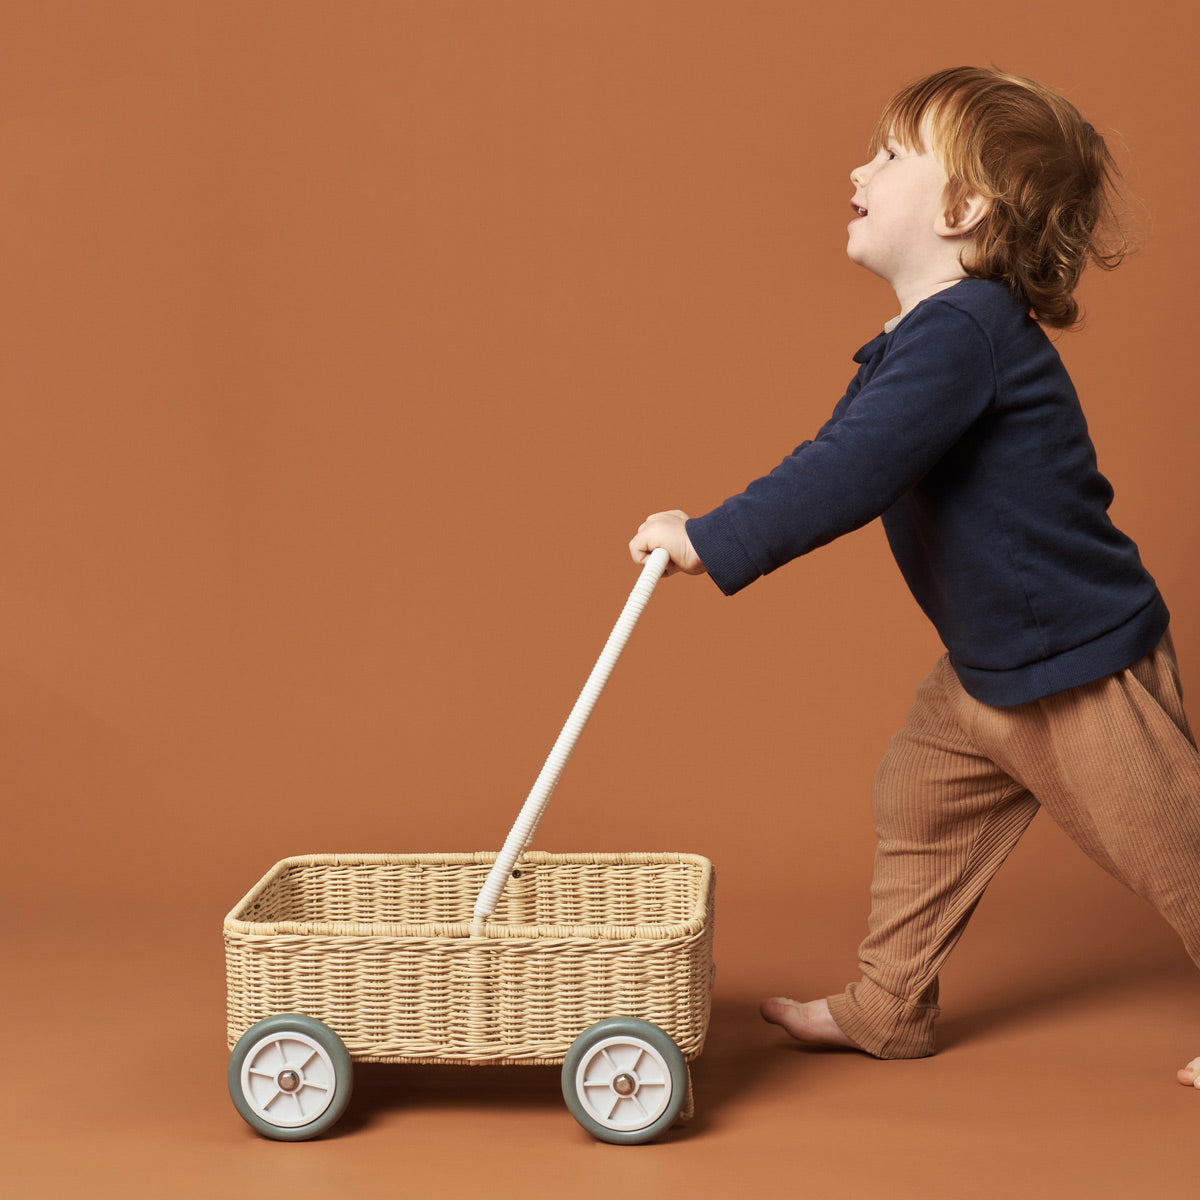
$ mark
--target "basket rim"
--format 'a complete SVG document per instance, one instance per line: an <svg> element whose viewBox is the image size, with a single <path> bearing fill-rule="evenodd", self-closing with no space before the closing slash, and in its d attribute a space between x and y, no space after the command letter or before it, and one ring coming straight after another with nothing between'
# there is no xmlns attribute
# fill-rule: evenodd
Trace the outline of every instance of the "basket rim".
<svg viewBox="0 0 1200 1200"><path fill-rule="evenodd" d="M412 923L330 921L314 922L269 922L244 920L241 914L247 912L276 881L295 867L443 865L490 865L498 857L495 851L472 852L378 853L341 853L296 855L279 860L267 871L224 918L224 935L250 938L303 937L413 938L420 939L443 938L485 941L494 940L672 940L699 935L709 917L709 897L712 891L714 867L707 857L683 852L634 852L558 853L526 850L519 861L532 865L581 865L626 866L688 864L701 868L691 917L683 922L626 926L500 924L489 922L482 936L472 934L472 922Z"/></svg>

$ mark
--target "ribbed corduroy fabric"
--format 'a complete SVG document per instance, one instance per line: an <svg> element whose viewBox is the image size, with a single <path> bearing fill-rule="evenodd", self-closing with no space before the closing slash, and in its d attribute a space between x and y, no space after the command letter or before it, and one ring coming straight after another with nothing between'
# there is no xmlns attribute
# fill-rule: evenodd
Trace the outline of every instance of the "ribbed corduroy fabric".
<svg viewBox="0 0 1200 1200"><path fill-rule="evenodd" d="M1030 703L1009 708L988 706L967 695L945 656L919 687L906 727L894 737L876 776L874 801L878 839L868 934L860 949L861 980L829 1000L831 1013L845 1034L877 1058L910 1058L933 1054L939 973L991 879L1041 806L1091 858L1155 907L1179 934L1192 958L1200 967L1200 758L1184 712L1174 651L1169 632L1155 651L1121 673Z"/></svg>

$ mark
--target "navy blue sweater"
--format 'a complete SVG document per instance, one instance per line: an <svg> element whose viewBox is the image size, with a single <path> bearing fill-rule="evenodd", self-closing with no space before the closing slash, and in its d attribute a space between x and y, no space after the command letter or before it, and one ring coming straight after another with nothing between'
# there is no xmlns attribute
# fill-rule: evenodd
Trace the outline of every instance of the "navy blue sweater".
<svg viewBox="0 0 1200 1200"><path fill-rule="evenodd" d="M894 556L915 598L935 625L964 688L983 703L1008 706L1044 697L1122 670L1153 649L1167 628L1168 612L1132 541L1107 516L1113 490L1100 472L1075 390L1054 346L1001 282L969 279L918 304L891 332L876 337L853 356L860 368L827 423L769 474L686 527L697 552L721 591L731 595L760 576L881 515Z"/></svg>

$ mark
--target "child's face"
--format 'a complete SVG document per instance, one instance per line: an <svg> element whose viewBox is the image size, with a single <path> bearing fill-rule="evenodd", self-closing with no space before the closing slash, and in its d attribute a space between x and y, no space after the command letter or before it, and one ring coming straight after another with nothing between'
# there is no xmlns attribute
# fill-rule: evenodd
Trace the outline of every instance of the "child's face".
<svg viewBox="0 0 1200 1200"><path fill-rule="evenodd" d="M850 177L855 189L851 204L856 213L848 227L847 255L891 284L906 310L930 293L962 277L958 242L946 225L944 208L947 179L939 157L930 150L906 148L891 134L871 161L852 170Z"/></svg>

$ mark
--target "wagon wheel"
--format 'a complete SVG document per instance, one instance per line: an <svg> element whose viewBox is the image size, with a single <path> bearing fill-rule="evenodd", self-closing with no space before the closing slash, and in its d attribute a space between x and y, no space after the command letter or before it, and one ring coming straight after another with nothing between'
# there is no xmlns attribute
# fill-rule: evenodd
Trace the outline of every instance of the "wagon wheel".
<svg viewBox="0 0 1200 1200"><path fill-rule="evenodd" d="M330 1129L342 1115L351 1096L353 1071L350 1056L340 1038L321 1021L298 1014L285 1014L265 1018L246 1031L233 1049L228 1070L229 1093L238 1112L255 1131L275 1140L299 1141L315 1137Z"/></svg>
<svg viewBox="0 0 1200 1200"><path fill-rule="evenodd" d="M575 1040L565 1058L562 1071L562 1085L566 1105L578 1122L598 1140L615 1144L637 1144L651 1140L670 1127L681 1114L688 1092L688 1070L682 1054L671 1038L656 1025L634 1018L609 1018L590 1027Z"/></svg>

